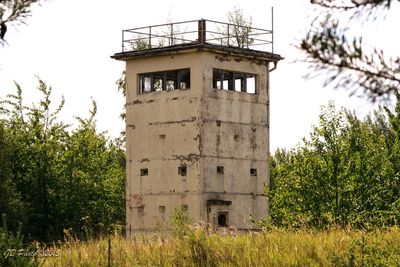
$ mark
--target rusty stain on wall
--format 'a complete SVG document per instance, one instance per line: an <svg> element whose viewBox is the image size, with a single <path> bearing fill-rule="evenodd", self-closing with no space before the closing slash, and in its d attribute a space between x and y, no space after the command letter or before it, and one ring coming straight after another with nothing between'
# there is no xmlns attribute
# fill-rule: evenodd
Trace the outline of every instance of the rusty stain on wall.
<svg viewBox="0 0 400 267"><path fill-rule="evenodd" d="M192 118L176 121L165 121L153 122L149 122L148 125L154 125L171 124L180 124L185 123L192 122L196 121L197 117L190 117Z"/></svg>

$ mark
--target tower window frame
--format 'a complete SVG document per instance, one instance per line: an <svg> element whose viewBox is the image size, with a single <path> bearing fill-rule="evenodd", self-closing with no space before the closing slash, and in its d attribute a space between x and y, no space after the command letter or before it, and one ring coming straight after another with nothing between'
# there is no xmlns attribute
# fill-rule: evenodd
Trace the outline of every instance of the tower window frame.
<svg viewBox="0 0 400 267"><path fill-rule="evenodd" d="M258 94L258 88L257 75L255 74L243 72L239 72L214 68L213 71L213 88L217 90L223 90L239 92L251 94Z"/></svg>
<svg viewBox="0 0 400 267"><path fill-rule="evenodd" d="M154 92L170 91L179 90L185 90L190 89L190 85L191 83L190 78L190 68L185 68L181 69L178 69L161 71L144 73L138 73L138 94L144 94Z"/></svg>

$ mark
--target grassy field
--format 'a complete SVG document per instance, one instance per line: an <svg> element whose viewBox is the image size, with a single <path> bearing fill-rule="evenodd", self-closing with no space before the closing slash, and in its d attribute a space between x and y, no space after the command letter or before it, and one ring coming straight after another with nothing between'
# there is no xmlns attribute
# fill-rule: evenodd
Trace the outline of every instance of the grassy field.
<svg viewBox="0 0 400 267"><path fill-rule="evenodd" d="M176 237L159 234L148 234L134 237L128 240L116 235L111 238L111 256L112 266L400 266L400 229L396 227L385 230L379 230L367 232L334 229L322 232L275 230L266 232L254 233L207 234L203 229L193 229L181 237ZM107 259L108 238L103 238L88 242L82 242L76 241L64 244L58 250L58 257L50 257L42 259L43 266L107 266Z"/></svg>

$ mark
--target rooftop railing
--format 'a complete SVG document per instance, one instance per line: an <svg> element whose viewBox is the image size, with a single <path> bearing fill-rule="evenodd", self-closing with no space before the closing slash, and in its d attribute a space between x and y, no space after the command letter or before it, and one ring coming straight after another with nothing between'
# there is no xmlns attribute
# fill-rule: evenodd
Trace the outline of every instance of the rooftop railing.
<svg viewBox="0 0 400 267"><path fill-rule="evenodd" d="M162 24L136 28L125 30L122 31L122 51L125 52L149 49L165 47L170 47L183 44L205 44L203 43L232 47L236 47L244 49L251 49L273 53L273 30L262 29L244 25L233 24L210 20L200 19L202 20L196 20Z"/></svg>

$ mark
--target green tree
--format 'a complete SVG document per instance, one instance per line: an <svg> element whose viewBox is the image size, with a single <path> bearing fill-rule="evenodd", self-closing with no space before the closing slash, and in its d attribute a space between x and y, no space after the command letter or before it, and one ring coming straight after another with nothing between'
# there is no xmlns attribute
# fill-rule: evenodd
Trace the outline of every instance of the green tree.
<svg viewBox="0 0 400 267"><path fill-rule="evenodd" d="M398 163L399 153L397 146L398 138L393 132L393 125L398 122L398 115L382 109L372 117L361 120L351 112L344 110L336 111L334 105L331 103L321 111L319 125L313 128L308 139L304 139L302 144L296 148L289 151L278 150L272 158L271 163L271 187L269 191L271 207L271 219L275 225L297 227L301 226L324 227L331 225L350 226L365 228L373 226L394 225L399 219L400 213L398 209L400 200L399 193ZM384 126L387 130L381 131Z"/></svg>
<svg viewBox="0 0 400 267"><path fill-rule="evenodd" d="M62 239L64 229L72 229L74 234L81 236L97 235L114 229L124 221L125 192L124 188L125 168L125 154L120 140L110 140L105 133L97 133L94 117L96 113L96 106L94 101L91 116L87 119L78 118L79 124L75 130L69 130L69 126L59 121L58 115L64 105L64 100L53 110L51 103L51 88L39 79L38 89L42 95L42 99L28 107L23 105L22 88L16 83L17 91L16 95L8 95L5 100L1 101L1 109L0 154L5 160L0 163L0 179L8 182L0 185L2 190L9 190L0 199L2 206L7 213L13 207L24 207L9 214L24 221L26 230L32 239L44 240Z"/></svg>
<svg viewBox="0 0 400 267"><path fill-rule="evenodd" d="M29 215L29 220L26 227L29 233L34 237L39 237L42 239L49 239L53 232L54 224L54 220L57 214L54 208L57 201L58 183L58 169L60 161L59 155L64 146L63 142L67 136L66 127L63 123L56 122L57 116L64 104L63 99L55 111L51 111L51 102L50 98L52 89L39 79L39 83L38 90L42 93L43 97L39 102L31 107L23 106L22 89L17 83L17 95L7 95L7 100L2 102L10 107L5 109L7 134L10 145L10 151L9 156L12 160L11 166L11 172L18 191L21 195L23 201Z"/></svg>
<svg viewBox="0 0 400 267"><path fill-rule="evenodd" d="M348 89L353 94L361 90L365 96L373 101L383 97L388 98L400 89L400 57L394 55L388 56L380 48L367 49L373 44L366 44L361 36L357 36L358 28L366 28L366 24L372 22L381 17L385 10L389 10L396 0L376 0L364 1L348 0L344 1L334 0L311 0L311 3L319 7L321 11L315 19L309 31L303 39L299 47L306 55L307 61L310 65L310 75L320 74L326 77L325 85L332 84L337 88ZM390 30L386 30L387 34L393 34ZM355 23L360 21L362 24Z"/></svg>
<svg viewBox="0 0 400 267"><path fill-rule="evenodd" d="M62 177L60 194L61 198L58 207L60 211L62 211L59 224L64 228L72 228L75 233L83 232L88 237L106 232L124 224L125 212L125 154L120 144L116 141L109 141L104 133L97 133L94 118L97 109L94 101L91 116L87 119L77 118L80 123L79 127L72 132L65 145L65 153L63 154L61 168Z"/></svg>
<svg viewBox="0 0 400 267"><path fill-rule="evenodd" d="M12 178L12 174L10 166L12 160L9 155L10 147L7 139L5 135L5 131L4 126L2 121L0 121L0 193L0 209L1 213L8 214L12 220L9 220L10 226L10 230L16 230L19 221L24 221L24 206L21 197L16 188L15 183Z"/></svg>

